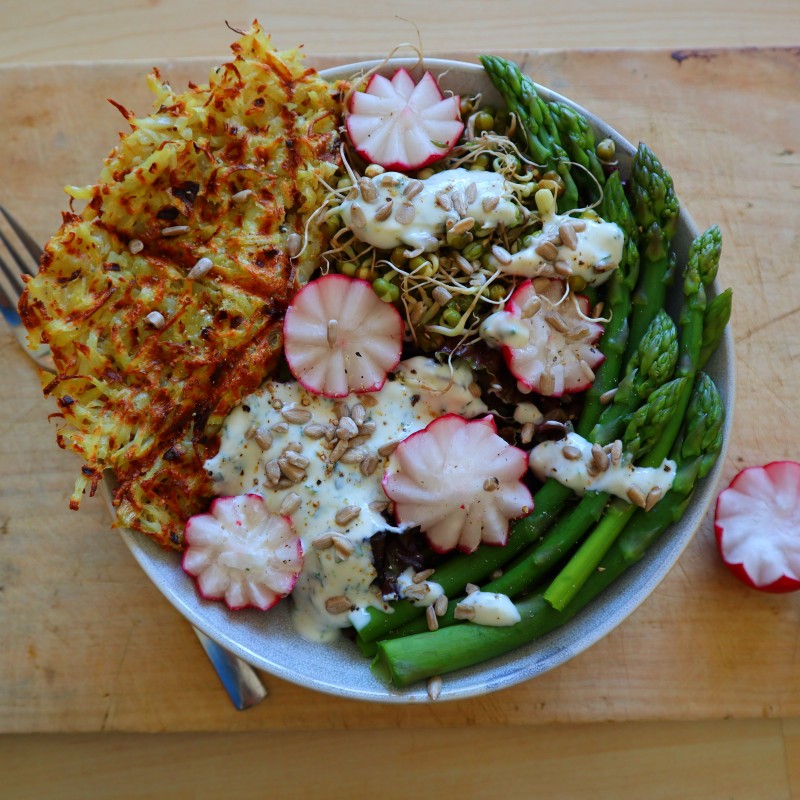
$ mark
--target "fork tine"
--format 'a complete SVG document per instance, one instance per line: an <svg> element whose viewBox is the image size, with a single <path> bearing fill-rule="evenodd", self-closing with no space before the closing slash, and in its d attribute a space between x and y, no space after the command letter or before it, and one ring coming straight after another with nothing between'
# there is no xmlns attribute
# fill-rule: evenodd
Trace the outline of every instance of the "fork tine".
<svg viewBox="0 0 800 800"><path fill-rule="evenodd" d="M24 283L18 271L13 268L6 259L0 256L0 270L6 279L17 294L20 294L24 288ZM25 261L0 228L0 239L12 256L19 270L27 274L32 274ZM6 300L8 303L8 296Z"/></svg>
<svg viewBox="0 0 800 800"><path fill-rule="evenodd" d="M5 208L4 206L0 205L0 212L4 216L15 233L33 260L35 265L32 270L30 266L22 268L30 275L35 275L38 269L39 262L43 251L35 241L28 233Z"/></svg>

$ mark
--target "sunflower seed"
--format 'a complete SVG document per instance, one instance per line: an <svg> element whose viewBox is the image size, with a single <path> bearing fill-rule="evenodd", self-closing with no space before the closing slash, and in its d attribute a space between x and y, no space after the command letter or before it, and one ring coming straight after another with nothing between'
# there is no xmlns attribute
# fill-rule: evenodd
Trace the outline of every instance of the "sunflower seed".
<svg viewBox="0 0 800 800"><path fill-rule="evenodd" d="M453 235L459 235L467 232L473 229L475 225L475 219L468 215L453 225L450 230Z"/></svg>
<svg viewBox="0 0 800 800"><path fill-rule="evenodd" d="M288 463L301 470L306 470L310 464L310 460L306 457L292 450L288 449L284 451L283 456Z"/></svg>
<svg viewBox="0 0 800 800"><path fill-rule="evenodd" d="M147 314L145 318L148 323L153 327L159 329L163 328L166 323L164 316L159 311L154 311Z"/></svg>
<svg viewBox="0 0 800 800"><path fill-rule="evenodd" d="M613 260L607 258L601 260L593 266L593 270L598 273L604 273L616 269L617 265Z"/></svg>
<svg viewBox="0 0 800 800"><path fill-rule="evenodd" d="M365 172L365 176L372 178L381 175L385 172L385 168L378 164L371 164L366 167Z"/></svg>
<svg viewBox="0 0 800 800"><path fill-rule="evenodd" d="M438 676L434 676L429 679L426 685L427 693L431 700L434 701L438 699L440 695L442 687L442 678Z"/></svg>
<svg viewBox="0 0 800 800"><path fill-rule="evenodd" d="M359 433L368 436L374 434L377 429L377 424L373 421L367 421L359 425Z"/></svg>
<svg viewBox="0 0 800 800"><path fill-rule="evenodd" d="M128 248L130 253L134 255L140 253L144 248L144 244L141 240L137 239L131 239L128 244Z"/></svg>
<svg viewBox="0 0 800 800"><path fill-rule="evenodd" d="M475 182L470 182L467 186L465 190L465 199L467 204L471 204L475 202L477 198L477 186Z"/></svg>
<svg viewBox="0 0 800 800"><path fill-rule="evenodd" d="M452 202L450 197L446 192L441 191L436 193L435 198L436 203L445 211L451 211L453 207Z"/></svg>
<svg viewBox="0 0 800 800"><path fill-rule="evenodd" d="M650 511L659 501L663 495L663 491L658 487L653 487L645 498L645 503L644 507L645 511Z"/></svg>
<svg viewBox="0 0 800 800"><path fill-rule="evenodd" d="M573 461L581 459L581 450L573 445L565 445L562 449L562 455L568 460Z"/></svg>
<svg viewBox="0 0 800 800"><path fill-rule="evenodd" d="M336 513L334 517L336 524L343 526L347 525L359 516L361 511L360 506L348 505L342 508Z"/></svg>
<svg viewBox="0 0 800 800"><path fill-rule="evenodd" d="M353 607L353 605L349 599L343 595L328 598L325 603L325 607L328 613L336 615L350 611Z"/></svg>
<svg viewBox="0 0 800 800"><path fill-rule="evenodd" d="M356 424L356 425L361 426L364 422L366 418L366 411L364 407L361 403L356 403L352 408L350 412L350 416Z"/></svg>
<svg viewBox="0 0 800 800"><path fill-rule="evenodd" d="M474 608L470 606L465 606L460 603L456 605L454 613L454 619L461 620L474 620L476 613Z"/></svg>
<svg viewBox="0 0 800 800"><path fill-rule="evenodd" d="M315 550L320 551L330 548L333 544L334 539L333 538L334 534L331 532L327 532L316 537L312 541L312 546Z"/></svg>
<svg viewBox="0 0 800 800"><path fill-rule="evenodd" d="M469 595L479 591L479 586L472 583L468 583L465 587L465 594Z"/></svg>
<svg viewBox="0 0 800 800"><path fill-rule="evenodd" d="M386 500L376 500L369 503L369 509L377 513L381 513L387 509L390 503Z"/></svg>
<svg viewBox="0 0 800 800"><path fill-rule="evenodd" d="M390 198L389 200L379 207L376 211L373 218L377 221L384 221L390 217L393 207L393 202Z"/></svg>
<svg viewBox="0 0 800 800"><path fill-rule="evenodd" d="M459 189L453 191L451 198L453 208L459 216L464 217L467 215L467 208L466 199L463 191Z"/></svg>
<svg viewBox="0 0 800 800"><path fill-rule="evenodd" d="M367 457L367 452L364 448L349 446L340 459L340 463L353 464L359 464ZM349 445L352 443L348 442Z"/></svg>
<svg viewBox="0 0 800 800"><path fill-rule="evenodd" d="M336 346L338 339L339 324L337 319L329 319L327 325L326 334L328 346L332 348Z"/></svg>
<svg viewBox="0 0 800 800"><path fill-rule="evenodd" d="M275 433L280 434L286 434L288 431L288 424L285 422L281 422L275 424L271 426L271 430Z"/></svg>
<svg viewBox="0 0 800 800"><path fill-rule="evenodd" d="M249 189L245 189L236 193L231 196L231 201L236 204L242 203L248 199L253 193L253 190Z"/></svg>
<svg viewBox="0 0 800 800"><path fill-rule="evenodd" d="M554 330L560 333L564 333L569 329L561 315L554 311L552 312L548 312L544 317L545 322Z"/></svg>
<svg viewBox="0 0 800 800"><path fill-rule="evenodd" d="M362 177L358 182L359 189L364 200L368 203L373 203L378 197L378 192L373 182L367 177Z"/></svg>
<svg viewBox="0 0 800 800"><path fill-rule="evenodd" d="M352 449L355 448L361 448L371 437L367 434L360 433L356 436L355 436L348 440L349 447Z"/></svg>
<svg viewBox="0 0 800 800"><path fill-rule="evenodd" d="M560 259L554 262L553 268L558 276L562 277L570 277L573 273L571 265L566 260Z"/></svg>
<svg viewBox="0 0 800 800"><path fill-rule="evenodd" d="M290 463L286 457L282 456L277 459L277 462L281 472L286 478L294 483L298 483L305 478L305 470Z"/></svg>
<svg viewBox="0 0 800 800"><path fill-rule="evenodd" d="M414 584L418 584L422 583L432 576L436 571L433 569L426 569L416 573L412 577L412 581Z"/></svg>
<svg viewBox="0 0 800 800"><path fill-rule="evenodd" d="M354 203L351 207L350 212L352 224L355 227L360 229L366 227L367 220L363 210L360 206Z"/></svg>
<svg viewBox="0 0 800 800"><path fill-rule="evenodd" d="M433 605L435 612L439 617L443 616L447 611L449 603L447 596L443 594L439 596L436 600Z"/></svg>
<svg viewBox="0 0 800 800"><path fill-rule="evenodd" d="M313 422L306 425L303 430L304 435L312 439L319 439L325 436L327 430L327 426L320 423Z"/></svg>
<svg viewBox="0 0 800 800"><path fill-rule="evenodd" d="M288 423L304 425L312 420L312 413L307 409L293 405L284 405L281 410L281 414Z"/></svg>
<svg viewBox="0 0 800 800"><path fill-rule="evenodd" d="M552 262L556 260L558 256L558 249L550 240L540 243L535 249L535 253L545 260Z"/></svg>
<svg viewBox="0 0 800 800"><path fill-rule="evenodd" d="M483 485L483 489L488 492L492 492L497 490L500 485L499 479L494 476L485 479Z"/></svg>
<svg viewBox="0 0 800 800"><path fill-rule="evenodd" d="M373 474L378 464L378 458L373 454L368 454L360 463L360 470L363 475L366 476Z"/></svg>
<svg viewBox="0 0 800 800"><path fill-rule="evenodd" d="M348 444L346 440L339 440L331 451L328 457L328 462L332 464L337 463L348 449Z"/></svg>
<svg viewBox="0 0 800 800"><path fill-rule="evenodd" d="M540 382L540 393L546 396L552 395L555 389L555 380L551 373L545 372L541 375Z"/></svg>
<svg viewBox="0 0 800 800"><path fill-rule="evenodd" d="M637 487L630 487L626 494L631 503L639 507L644 508L646 504L646 499L642 492Z"/></svg>
<svg viewBox="0 0 800 800"><path fill-rule="evenodd" d="M404 203L395 211L395 220L399 223L405 225L410 224L415 218L415 207L409 203Z"/></svg>
<svg viewBox="0 0 800 800"><path fill-rule="evenodd" d="M352 541L344 535L338 533L332 534L332 544L337 554L343 559L348 557L353 554L355 547Z"/></svg>
<svg viewBox="0 0 800 800"><path fill-rule="evenodd" d="M336 434L339 439L342 440L350 439L358 434L358 427L351 417L347 416L342 416L339 420L336 430Z"/></svg>
<svg viewBox="0 0 800 800"><path fill-rule="evenodd" d="M436 615L435 610L433 606L428 606L426 609L426 619L428 630L433 631L438 630L439 626L438 619Z"/></svg>
<svg viewBox="0 0 800 800"><path fill-rule="evenodd" d="M595 381L595 374L591 367L585 360L581 359L579 363L581 370L586 378L590 381Z"/></svg>
<svg viewBox="0 0 800 800"><path fill-rule="evenodd" d="M179 225L177 226L169 226L162 229L161 232L162 237L169 238L178 236L186 233L190 230L189 226L183 225Z"/></svg>
<svg viewBox="0 0 800 800"><path fill-rule="evenodd" d="M498 195L491 195L493 196L484 197L482 200L482 207L484 211L488 213L492 211L498 206L500 198Z"/></svg>
<svg viewBox="0 0 800 800"><path fill-rule="evenodd" d="M403 191L403 195L406 199L411 200L423 190L424 186L422 182L416 179L411 179L407 184Z"/></svg>
<svg viewBox="0 0 800 800"><path fill-rule="evenodd" d="M598 444L594 444L591 450L592 462L599 472L605 472L609 466L609 460L608 455L602 447Z"/></svg>
<svg viewBox="0 0 800 800"><path fill-rule="evenodd" d="M456 252L453 258L456 264L464 273L468 275L472 275L475 271L475 267L462 255L460 253Z"/></svg>
<svg viewBox="0 0 800 800"><path fill-rule="evenodd" d="M610 456L612 465L616 466L620 463L622 454L622 441L618 439L612 443L611 448Z"/></svg>
<svg viewBox="0 0 800 800"><path fill-rule="evenodd" d="M523 424L520 434L520 440L522 444L528 444L532 442L535 432L535 424L531 422L527 422Z"/></svg>
<svg viewBox="0 0 800 800"><path fill-rule="evenodd" d="M536 296L532 296L524 303L521 312L522 318L529 318L535 315L542 308L542 302L540 298Z"/></svg>
<svg viewBox="0 0 800 800"><path fill-rule="evenodd" d="M277 459L272 459L265 464L265 471L268 482L273 486L277 486L277 485L281 478L281 471Z"/></svg>
<svg viewBox="0 0 800 800"><path fill-rule="evenodd" d="M391 455L398 446L399 442L395 441L391 441L380 447L379 447L377 451L379 455L383 457L387 457Z"/></svg>
<svg viewBox="0 0 800 800"><path fill-rule="evenodd" d="M190 280L194 280L202 277L208 273L214 267L212 259L205 257L199 259L186 276Z"/></svg>
<svg viewBox="0 0 800 800"><path fill-rule="evenodd" d="M563 244L571 250L575 251L577 249L578 239L574 228L570 222L564 222L558 228Z"/></svg>
<svg viewBox="0 0 800 800"><path fill-rule="evenodd" d="M303 238L299 233L294 232L287 237L286 250L290 258L295 258L301 252L303 245Z"/></svg>
<svg viewBox="0 0 800 800"><path fill-rule="evenodd" d="M295 512L301 506L301 496L294 492L291 492L285 495L279 506L279 515L289 515Z"/></svg>
<svg viewBox="0 0 800 800"><path fill-rule="evenodd" d="M268 450L271 446L273 442L273 436L270 430L264 426L259 426L254 433L253 437L260 448L264 451Z"/></svg>
<svg viewBox="0 0 800 800"><path fill-rule="evenodd" d="M586 230L586 222L583 220L573 220L570 224L575 232L582 232Z"/></svg>

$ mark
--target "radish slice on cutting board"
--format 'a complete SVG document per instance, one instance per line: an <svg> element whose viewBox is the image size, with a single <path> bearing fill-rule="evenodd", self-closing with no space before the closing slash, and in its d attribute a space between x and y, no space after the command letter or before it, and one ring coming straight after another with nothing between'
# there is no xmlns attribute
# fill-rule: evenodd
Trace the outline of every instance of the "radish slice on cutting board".
<svg viewBox="0 0 800 800"><path fill-rule="evenodd" d="M329 274L310 282L298 292L287 310L284 322L284 352L290 370L299 383L312 393L332 398L345 397L352 392L361 393L379 391L389 372L397 366L401 357L404 323L397 309L380 299L369 282L337 274Z"/></svg>
<svg viewBox="0 0 800 800"><path fill-rule="evenodd" d="M720 553L725 563L735 576L749 586L764 591L778 593L800 590L800 464L790 461L776 461L763 466L747 468L741 471L718 497L715 515L715 532Z"/></svg>
<svg viewBox="0 0 800 800"><path fill-rule="evenodd" d="M604 356L595 346L603 332L603 325L588 319L590 302L585 296L569 293L565 298L566 284L560 279L538 278L521 284L509 299L506 310L519 319L529 330L527 343L518 347L504 345L503 354L510 371L516 379L522 391L533 391L541 395L555 397L587 390L594 382L594 370L604 361Z"/></svg>
<svg viewBox="0 0 800 800"><path fill-rule="evenodd" d="M241 496L221 497L213 501L207 514L195 515L188 520L185 531L186 548L182 563L183 569L196 579L200 593L206 599L224 599L230 609L235 610L251 607L267 610L292 591L303 564L302 543L294 532L288 518L270 513L260 495L246 494Z"/></svg>
<svg viewBox="0 0 800 800"><path fill-rule="evenodd" d="M456 143L464 127L460 113L460 100L458 96L444 97L434 77L428 71L416 85L406 69L399 69L390 80L378 73L371 77L364 92L357 91L352 96L346 121L347 132L354 147L364 159L390 170L409 171L419 169L444 157Z"/></svg>
<svg viewBox="0 0 800 800"><path fill-rule="evenodd" d="M527 470L526 452L510 445L497 435L493 419L490 415L478 420L467 420L455 414L448 414L431 422L426 428L411 435L400 443L390 458L383 480L384 491L394 505L395 518L401 523L420 526L435 551L444 553L456 548L471 553L482 543L501 546L506 544L510 521L527 515L533 510L533 497L521 479Z"/></svg>

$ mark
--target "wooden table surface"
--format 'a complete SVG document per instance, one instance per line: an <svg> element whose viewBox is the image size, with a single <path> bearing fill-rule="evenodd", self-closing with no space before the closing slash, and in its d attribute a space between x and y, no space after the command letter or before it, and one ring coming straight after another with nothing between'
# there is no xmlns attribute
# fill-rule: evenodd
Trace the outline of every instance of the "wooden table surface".
<svg viewBox="0 0 800 800"><path fill-rule="evenodd" d="M245 714L233 712L187 624L148 582L108 524L101 502L87 503L78 515L65 508L77 460L58 450L34 370L5 328L0 328L0 431L0 632L0 733L129 731L258 731L274 740L321 748L327 730L366 745L371 728L395 731L385 741L406 733L434 747L436 729L445 728L466 747L479 747L487 731L509 726L540 742L552 722L593 724L564 726L600 761L606 721L633 721L628 748L642 736L687 756L693 737L731 744L723 719L739 718L741 737L723 754L739 764L720 797L787 797L800 790L800 726L793 718L800 716L800 595L776 597L750 592L730 578L716 558L708 519L675 568L642 607L609 636L573 661L527 684L469 701L409 707L368 704L329 697L265 676L271 698ZM577 49L534 49L507 20L490 20L484 37L450 36L422 3L414 8L428 52L474 60L476 52L508 52L537 79L597 112L630 139L647 141L669 167L682 200L700 227L720 223L725 241L719 282L734 287L738 384L735 423L723 480L747 464L797 456L798 440L791 426L800 390L797 328L800 286L796 263L800 216L800 50L784 46L799 41L800 19L796 3L763 3L755 17L735 4L718 26L714 2L683 17L682 37L665 37L664 26L642 39L651 18L633 15L622 33L608 21L624 19L631 4L615 3L570 36L555 23L535 46ZM92 181L122 122L105 97L141 111L148 106L142 77L157 62L174 85L203 80L213 59L233 37L204 6L191 28L202 42L189 41L180 21L190 13L188 3L171 4L158 21L138 3L104 3L93 22L110 31L109 6L125 24L119 36L86 35L86 16L48 14L10 2L1 8L0 108L15 110L0 139L0 196L40 240L54 230L64 203L61 186ZM382 52L405 33L394 18L390 34L362 27L369 39L360 48L353 27L310 31L303 39L318 65L337 61L325 52ZM18 773L36 760L25 739L0 740L0 752L15 754ZM51 777L28 774L13 785L20 797L54 789ZM278 46L296 44L289 12L280 12L271 26ZM775 768L769 793L737 794L767 764ZM105 741L73 737L73 743L93 743L89 758L110 758ZM233 23L253 12L242 3L224 12ZM93 59L146 56L146 63L96 63ZM47 755L62 766L71 760L50 741ZM469 797L471 770L452 784ZM759 749L777 730L783 756L769 746ZM91 61L53 66L50 58L74 60L77 53ZM522 752L512 731L502 752ZM697 789L704 773L700 760L690 782ZM168 744L145 744L150 755ZM60 787L82 796L75 782ZM164 55L203 57L165 61Z"/></svg>

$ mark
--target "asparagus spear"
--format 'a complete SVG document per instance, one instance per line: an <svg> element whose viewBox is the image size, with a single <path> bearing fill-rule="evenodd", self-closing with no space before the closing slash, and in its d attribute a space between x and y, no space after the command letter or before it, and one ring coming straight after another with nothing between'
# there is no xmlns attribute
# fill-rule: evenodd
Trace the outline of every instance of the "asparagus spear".
<svg viewBox="0 0 800 800"><path fill-rule="evenodd" d="M681 341L676 373L679 379L687 378L670 405L671 409L659 439L641 463L646 467L659 467L670 451L682 425L691 396L693 379L698 369L703 335L705 307L705 286L713 282L717 272L721 249L721 235L718 226L712 226L693 241L684 274L683 289L685 302L681 316ZM597 565L633 514L636 507L628 503L614 501L602 520L545 592L544 598L559 610L565 608ZM637 412L626 431L626 438L633 443L651 441L650 436L641 436L649 425L644 412Z"/></svg>
<svg viewBox="0 0 800 800"><path fill-rule="evenodd" d="M606 357L598 369L592 385L587 392L582 412L575 431L587 438L600 415L603 407L600 397L617 385L628 336L628 321L631 309L631 293L637 282L639 271L639 256L636 242L637 226L624 191L618 172L613 172L606 183L600 215L607 221L616 223L623 231L625 235L622 259L608 282L606 311L610 319L598 346ZM612 439L592 439L604 443Z"/></svg>
<svg viewBox="0 0 800 800"><path fill-rule="evenodd" d="M731 315L732 305L732 290L729 288L722 292L707 303L704 319L703 335L699 363L703 367L719 345Z"/></svg>
<svg viewBox="0 0 800 800"><path fill-rule="evenodd" d="M645 144L640 143L632 164L631 175L631 205L640 232L638 244L642 262L641 269L642 277L633 298L633 312L626 355L629 359L658 310L663 307L667 286L671 278L669 247L677 226L679 202L674 192L671 178L653 152Z"/></svg>
<svg viewBox="0 0 800 800"><path fill-rule="evenodd" d="M490 79L503 98L509 110L515 114L523 132L529 153L534 161L541 166L557 171L561 177L565 188L558 200L558 209L562 212L576 207L578 203L578 191L570 171L569 159L560 141L558 132L548 106L539 96L533 81L520 70L516 64L498 56L481 56L480 60Z"/></svg>
<svg viewBox="0 0 800 800"><path fill-rule="evenodd" d="M701 375L698 379L687 413L683 435L676 443L671 454L678 464L678 471L673 490L649 512L638 511L600 563L601 569L594 571L564 611L557 611L538 593L516 604L523 621L511 627L494 628L468 624L455 625L435 632L379 642L373 668L375 673L399 687L404 687L423 679L473 665L508 652L542 636L567 622L631 565L640 559L646 550L669 525L681 516L690 501L695 477L703 477L717 459L721 445L721 429L724 410L716 388L707 376Z"/></svg>
<svg viewBox="0 0 800 800"><path fill-rule="evenodd" d="M678 353L677 330L671 317L662 308L656 315L626 367L626 375L620 383L612 403L603 412L590 434L592 441L609 442L618 437L630 420L633 413L656 387L672 374L677 363Z"/></svg>
<svg viewBox="0 0 800 800"><path fill-rule="evenodd" d="M599 199L606 177L602 162L597 155L594 131L586 118L561 101L552 101L548 106L563 146L570 158L578 167L574 175L575 183L589 202Z"/></svg>
<svg viewBox="0 0 800 800"><path fill-rule="evenodd" d="M505 565L527 548L535 548L537 540L548 530L573 496L572 490L549 478L534 496L534 510L531 515L514 524L507 544L502 548L480 548L476 553L455 556L437 569L436 578L448 596L456 596L462 592L467 583L481 584L497 569ZM405 599L394 604L392 614L374 608L367 609L369 620L359 631L358 636L361 642L372 642L385 636L387 632L405 625L423 614L424 610ZM651 348L649 353L638 353L639 361L654 362L662 361L662 354L676 349L675 330L673 324L670 336L667 327L662 325L662 335L649 336L642 340L641 348ZM562 549L563 554L585 533L586 527L580 528L576 521L584 519L594 511L594 502L584 497L568 515L578 514L570 530L570 544ZM652 376L654 387L671 376L664 371ZM582 416L577 427L578 433L585 428ZM548 560L546 568L552 568L556 562ZM612 440L604 440L590 439L605 444ZM603 494L603 504L607 501L608 495Z"/></svg>

